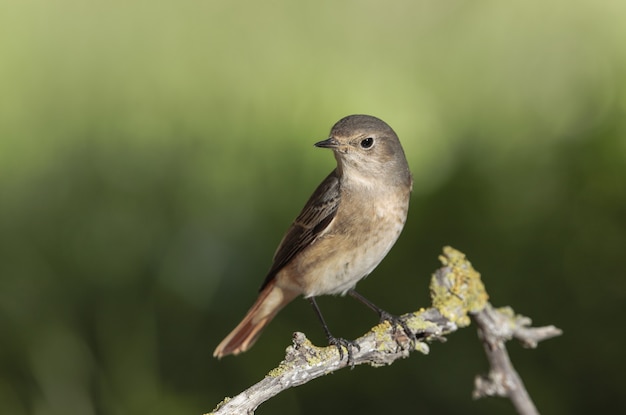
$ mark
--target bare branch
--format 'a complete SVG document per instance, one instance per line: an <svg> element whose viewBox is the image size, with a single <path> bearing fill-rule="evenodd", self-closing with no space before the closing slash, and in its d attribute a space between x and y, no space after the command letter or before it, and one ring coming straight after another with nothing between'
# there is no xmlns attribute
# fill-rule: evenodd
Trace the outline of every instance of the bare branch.
<svg viewBox="0 0 626 415"><path fill-rule="evenodd" d="M538 341L544 340L562 334L561 330L551 326L536 328L526 327L532 323L527 317L516 316L510 308L495 309L489 303L484 309L472 315L478 327L478 334L483 344L490 366L490 373L486 376L479 376L475 378L474 398L479 398L487 396L495 396L508 397L511 401L520 415L535 415L539 413L531 399L519 375L513 366L505 346L505 341L516 338L528 347L536 347Z"/></svg>
<svg viewBox="0 0 626 415"><path fill-rule="evenodd" d="M490 376L476 379L474 396L507 396L512 400L519 413L524 415L537 413L520 379L509 360L503 343L515 337L527 347L536 347L537 342L562 334L560 330L553 327L531 328L529 318L515 315L510 308L496 310L491 307L479 273L475 271L462 253L446 246L440 259L444 266L433 274L430 287L433 307L401 316L412 334L405 333L401 327L394 327L388 322L381 323L355 341L361 348L353 350L353 365L367 364L375 367L392 364L396 360L408 357L413 350L428 355L430 342L434 340L445 341L445 336L470 324L470 316L476 321L491 367ZM285 359L262 380L233 398L227 398L217 406L211 414L253 414L258 406L284 390L300 385L348 366L347 359L341 359L337 347L316 347L301 333L294 333L293 344L287 348ZM420 339L416 342L410 341L411 336Z"/></svg>

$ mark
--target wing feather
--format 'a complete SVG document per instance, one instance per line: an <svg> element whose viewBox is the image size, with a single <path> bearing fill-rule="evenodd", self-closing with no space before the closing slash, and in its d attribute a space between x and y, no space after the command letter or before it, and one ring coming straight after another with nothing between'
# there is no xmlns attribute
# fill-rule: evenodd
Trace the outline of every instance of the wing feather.
<svg viewBox="0 0 626 415"><path fill-rule="evenodd" d="M300 252L310 245L329 226L336 214L339 205L340 197L338 174L334 169L317 188L284 236L275 253L273 263L262 285L261 290L273 279L280 270L284 267Z"/></svg>

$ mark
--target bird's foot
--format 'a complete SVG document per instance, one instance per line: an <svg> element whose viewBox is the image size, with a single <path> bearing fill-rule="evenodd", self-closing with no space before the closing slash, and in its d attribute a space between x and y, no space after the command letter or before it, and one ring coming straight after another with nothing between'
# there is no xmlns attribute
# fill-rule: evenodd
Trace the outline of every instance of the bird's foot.
<svg viewBox="0 0 626 415"><path fill-rule="evenodd" d="M360 352L360 346L357 342L348 340L343 338L338 338L330 336L328 339L329 345L334 345L337 349L340 357L340 361L342 361L344 357L344 347L346 350L347 358L347 362L353 369L355 364L353 354L353 348Z"/></svg>
<svg viewBox="0 0 626 415"><path fill-rule="evenodd" d="M407 323L405 318L398 316L392 314L381 310L380 317L380 321L381 323L386 321L389 322L392 327L394 337L397 333L398 327L402 328L405 335L409 340L409 346L414 347L416 343L421 336L419 336L410 329ZM400 348L404 348L404 346L396 335L396 342Z"/></svg>

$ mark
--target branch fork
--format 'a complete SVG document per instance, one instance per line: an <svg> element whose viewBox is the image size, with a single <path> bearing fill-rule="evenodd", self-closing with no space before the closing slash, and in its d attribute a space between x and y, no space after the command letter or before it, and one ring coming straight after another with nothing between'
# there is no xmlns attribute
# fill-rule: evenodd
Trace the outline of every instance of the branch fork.
<svg viewBox="0 0 626 415"><path fill-rule="evenodd" d="M227 398L218 405L211 414L253 414L258 406L284 390L304 384L314 379L349 366L365 364L375 367L389 365L399 359L407 358L414 350L428 355L432 341L445 341L447 335L474 322L478 328L479 338L482 342L491 368L488 376L476 376L473 394L474 398L489 396L509 397L520 415L534 415L538 413L519 376L512 365L505 347L505 342L516 338L524 347L535 348L539 342L562 334L561 330L553 326L533 328L529 318L516 314L508 307L498 309L492 308L479 274L462 253L450 247L445 247L440 259L443 265L433 274L430 286L432 307L401 316L411 333L405 333L401 326L394 327L387 321L380 323L354 342L360 347L353 350L351 363L341 357L336 346L318 347L312 344L303 333L294 332L292 345L287 348L284 360L259 382L233 398ZM410 341L416 337L419 341Z"/></svg>

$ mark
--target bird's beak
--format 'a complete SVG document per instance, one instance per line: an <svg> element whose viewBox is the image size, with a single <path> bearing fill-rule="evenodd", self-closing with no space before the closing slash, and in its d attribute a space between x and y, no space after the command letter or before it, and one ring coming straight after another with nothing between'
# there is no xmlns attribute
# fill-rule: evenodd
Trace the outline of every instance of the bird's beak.
<svg viewBox="0 0 626 415"><path fill-rule="evenodd" d="M318 142L314 144L315 147L324 148L329 148L334 149L339 147L339 142L333 137L328 138L328 139Z"/></svg>

